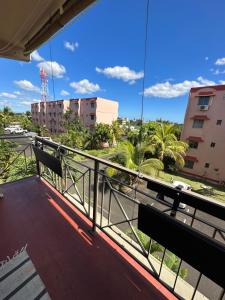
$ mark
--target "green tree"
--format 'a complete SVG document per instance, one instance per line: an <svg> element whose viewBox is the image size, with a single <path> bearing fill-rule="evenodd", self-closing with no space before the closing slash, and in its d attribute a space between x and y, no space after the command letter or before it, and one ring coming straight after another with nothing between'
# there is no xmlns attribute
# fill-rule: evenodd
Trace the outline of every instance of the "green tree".
<svg viewBox="0 0 225 300"><path fill-rule="evenodd" d="M63 144L73 148L85 149L90 138L89 131L88 129L84 127L82 123L78 117L75 117L73 120L70 113L70 111L68 111L68 122L66 126L67 128L67 132L59 135L55 137L56 140Z"/></svg>
<svg viewBox="0 0 225 300"><path fill-rule="evenodd" d="M135 171L139 171L146 174L151 175L155 175L161 170L163 170L163 162L156 158L145 159L145 150L146 152L145 146L141 146L139 145L135 146L128 141L124 141L119 144L117 148L117 154L113 157L112 161L116 162L125 167L131 169ZM118 177L126 182L130 184L134 183L135 178L116 169L109 167L107 170L107 174L112 177Z"/></svg>
<svg viewBox="0 0 225 300"><path fill-rule="evenodd" d="M11 109L12 108L10 108L6 106L6 108L5 106L1 112L0 110L0 122L2 125L4 129L10 122L11 121L14 114Z"/></svg>
<svg viewBox="0 0 225 300"><path fill-rule="evenodd" d="M113 136L111 128L111 126L107 124L102 123L98 123L97 125L96 123L95 129L90 139L89 143L89 147L90 147L93 149L98 149L102 148L103 143L107 143L111 144L113 140Z"/></svg>
<svg viewBox="0 0 225 300"><path fill-rule="evenodd" d="M111 127L112 135L113 143L114 145L118 143L121 139L121 138L124 133L123 129L120 127L118 121L113 121Z"/></svg>
<svg viewBox="0 0 225 300"><path fill-rule="evenodd" d="M64 114L63 116L64 122L63 120L64 126L67 130L68 131L69 131L71 124L72 119L73 111L72 109L68 108Z"/></svg>
<svg viewBox="0 0 225 300"><path fill-rule="evenodd" d="M147 142L148 146L146 147L146 151L153 155L155 157L165 163L167 159L171 159L175 163L178 168L180 168L184 166L184 157L186 152L188 148L188 144L184 142L178 140L174 132L175 128L173 124L172 124L161 123L157 125L156 130L154 134L150 136Z"/></svg>

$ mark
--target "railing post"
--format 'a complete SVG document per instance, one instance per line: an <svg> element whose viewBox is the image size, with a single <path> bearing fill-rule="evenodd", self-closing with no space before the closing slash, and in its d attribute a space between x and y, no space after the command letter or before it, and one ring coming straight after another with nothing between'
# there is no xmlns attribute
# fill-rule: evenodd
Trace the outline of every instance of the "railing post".
<svg viewBox="0 0 225 300"><path fill-rule="evenodd" d="M92 232L95 232L96 230L97 215L98 203L98 190L99 174L99 163L96 159L95 161L94 170L94 189L93 206L93 221Z"/></svg>
<svg viewBox="0 0 225 300"><path fill-rule="evenodd" d="M172 208L170 215L171 216L175 218L176 216L177 211L180 203L179 196L181 194L177 193L177 197L175 198L173 203Z"/></svg>

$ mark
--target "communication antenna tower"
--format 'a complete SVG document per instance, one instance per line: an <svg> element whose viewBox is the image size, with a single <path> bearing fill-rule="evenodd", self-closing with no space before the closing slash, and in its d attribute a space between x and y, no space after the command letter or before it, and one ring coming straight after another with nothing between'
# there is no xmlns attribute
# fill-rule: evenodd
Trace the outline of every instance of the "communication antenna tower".
<svg viewBox="0 0 225 300"><path fill-rule="evenodd" d="M42 67L40 70L41 87L41 102L45 102L47 101L48 85L48 76L44 69Z"/></svg>

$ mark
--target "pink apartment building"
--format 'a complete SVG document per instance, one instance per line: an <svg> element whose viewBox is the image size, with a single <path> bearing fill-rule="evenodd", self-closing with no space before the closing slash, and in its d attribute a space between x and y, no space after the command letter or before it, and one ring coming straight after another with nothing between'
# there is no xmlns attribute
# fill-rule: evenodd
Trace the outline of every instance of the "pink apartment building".
<svg viewBox="0 0 225 300"><path fill-rule="evenodd" d="M79 117L83 123L85 127L94 128L96 123L101 123L110 124L118 118L118 102L116 101L106 99L97 97L92 98L88 98L76 99L65 100L49 101L45 102L35 103L31 105L32 121L37 124L41 126L45 126L49 131L53 133L57 133L64 132L63 119L64 114L68 109L72 109L72 118Z"/></svg>
<svg viewBox="0 0 225 300"><path fill-rule="evenodd" d="M189 95L189 100L186 112L181 139L189 143L189 149L185 159L185 166L182 171L189 174L212 181L219 182L225 181L225 100L225 85L218 85L215 86L192 88Z"/></svg>

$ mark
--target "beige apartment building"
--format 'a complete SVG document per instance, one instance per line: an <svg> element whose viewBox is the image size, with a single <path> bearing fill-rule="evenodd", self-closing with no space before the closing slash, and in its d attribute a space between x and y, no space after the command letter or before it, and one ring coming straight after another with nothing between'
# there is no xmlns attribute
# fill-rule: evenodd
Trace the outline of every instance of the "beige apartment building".
<svg viewBox="0 0 225 300"><path fill-rule="evenodd" d="M188 174L196 176L212 181L221 183L221 182L225 181L225 107L225 85L219 85L215 86L193 88L190 90L188 106L187 107L181 139L189 143L189 149L185 159L185 166L182 171Z"/></svg>
<svg viewBox="0 0 225 300"><path fill-rule="evenodd" d="M31 105L32 121L36 124L41 126L45 126L50 132L55 133L65 132L64 123L64 115L67 110L70 109L72 110L72 118L79 117L85 127L90 128L94 128L96 123L101 123L110 124L118 118L118 102L112 100L96 97L92 98L87 98L77 99L63 100L42 102L38 103L34 103Z"/></svg>

